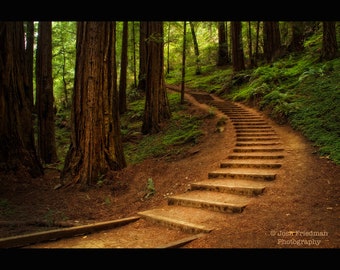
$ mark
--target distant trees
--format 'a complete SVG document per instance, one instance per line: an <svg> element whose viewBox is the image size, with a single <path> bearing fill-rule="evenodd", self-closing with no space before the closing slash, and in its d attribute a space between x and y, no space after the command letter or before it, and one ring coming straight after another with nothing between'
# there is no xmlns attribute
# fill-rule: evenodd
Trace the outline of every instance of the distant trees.
<svg viewBox="0 0 340 270"><path fill-rule="evenodd" d="M65 161L64 168L61 175L61 179L68 185L73 185L78 184L81 189L86 189L90 186L97 183L109 170L118 170L124 168L126 164L121 140L118 95L116 82L117 78L115 58L115 22L78 22L77 31L77 48L76 69L71 116L71 123L72 127L71 136L71 143Z"/></svg>
<svg viewBox="0 0 340 270"><path fill-rule="evenodd" d="M116 22L83 22L78 24L77 43L75 47L75 22L40 22L38 29L33 22L0 22L0 70L1 74L0 91L0 170L15 170L20 167L24 168L34 177L44 174L42 164L57 162L54 129L55 108L68 110L72 101L71 121L72 133L70 148L66 158L62 175L63 180L72 183L79 183L83 186L94 184L107 170L118 170L126 166L121 140L119 114L123 114L127 109L126 99L127 81L134 76L134 85L141 94L145 95L145 106L141 130L143 134L159 132L162 128L162 123L171 117L164 76L164 46L163 21L141 21L139 25L139 35L134 31L139 22L130 22L132 27L128 29L128 22L122 22L122 35L116 36ZM189 48L186 42L186 23L183 36L181 24L168 22L168 36L167 71L182 67L182 102L184 97L185 59L194 60L189 62L195 69L197 76L201 71L201 62L208 63L213 59L218 67L231 63L234 73L240 72L246 68L245 60L249 61L247 68L251 68L264 58L265 63L271 63L286 52L301 52L304 48L304 42L309 35L318 31L322 32L322 42L320 48L320 60L331 60L339 55L336 29L339 22L328 21L320 22L279 22L275 21L253 22L232 21L212 23L199 22L201 27L197 28L198 23L190 22L191 35L193 42ZM121 47L119 82L119 88L117 84L116 44ZM54 99L56 83L58 88L58 105ZM34 139L34 123L37 123L37 140ZM127 41L131 32L131 47ZM34 89L33 78L35 74L36 89ZM129 68L129 57L134 68ZM36 47L36 62L34 63L34 51ZM243 30L242 25L248 26L247 31ZM36 112L38 122L33 122ZM35 36L38 43L34 47ZM249 42L243 47L244 40ZM179 59L182 55L182 66ZM138 71L138 85L136 79Z"/></svg>
<svg viewBox="0 0 340 270"><path fill-rule="evenodd" d="M290 43L288 47L289 51L294 52L299 52L303 51L304 47L303 45L304 37L304 22L298 21L294 21L289 24L291 24L292 36Z"/></svg>
<svg viewBox="0 0 340 270"><path fill-rule="evenodd" d="M200 53L198 43L196 35L195 27L193 22L191 21L189 21L190 28L192 36L194 49L195 55L196 70L195 73L196 75L200 75L201 74L201 70Z"/></svg>
<svg viewBox="0 0 340 270"><path fill-rule="evenodd" d="M121 62L119 82L119 110L120 114L121 114L127 111L126 90L127 92L127 76L128 56L128 21L124 21L123 24L122 35L121 56Z"/></svg>
<svg viewBox="0 0 340 270"><path fill-rule="evenodd" d="M281 48L281 39L279 25L278 21L264 21L263 24L263 45L264 55L267 62L269 63L273 61L279 56Z"/></svg>
<svg viewBox="0 0 340 270"><path fill-rule="evenodd" d="M43 168L36 152L32 117L31 94L29 88L28 76L26 67L25 52L24 27L23 22L17 22L11 21L9 22L0 22L0 105L0 170L9 171L22 171L27 172L33 177L38 177L43 175Z"/></svg>
<svg viewBox="0 0 340 270"><path fill-rule="evenodd" d="M333 21L325 21L322 23L323 29L323 37L321 55L321 59L324 60L331 60L337 57L338 53L338 49L336 35L336 23Z"/></svg>

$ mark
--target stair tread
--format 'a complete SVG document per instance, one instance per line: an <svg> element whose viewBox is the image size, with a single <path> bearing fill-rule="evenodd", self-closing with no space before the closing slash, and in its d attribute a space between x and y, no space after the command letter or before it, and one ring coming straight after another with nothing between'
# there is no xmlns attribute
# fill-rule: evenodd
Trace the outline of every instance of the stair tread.
<svg viewBox="0 0 340 270"><path fill-rule="evenodd" d="M227 159L227 160L222 161L221 164L257 164L255 165L262 164L266 164L264 165L273 164L281 164L281 162L280 160L264 159L255 159L250 161L244 160Z"/></svg>
<svg viewBox="0 0 340 270"><path fill-rule="evenodd" d="M243 174L258 175L256 174L263 175L273 175L277 174L271 171L263 169L255 168L222 168L214 170L213 170L208 173L218 173L237 174Z"/></svg>
<svg viewBox="0 0 340 270"><path fill-rule="evenodd" d="M232 205L238 207L243 207L247 205L249 203L250 199L249 197L242 195L231 194L212 191L190 191L188 192L176 195L169 197L171 199L184 200L188 200L207 203L210 204L219 204Z"/></svg>
<svg viewBox="0 0 340 270"><path fill-rule="evenodd" d="M146 216L153 219L160 220L170 223L176 223L180 226L184 226L189 227L196 228L203 231L209 231L213 230L215 225L217 221L223 221L225 218L225 213L218 212L212 211L205 209L189 207L178 205L170 205L172 206L167 206L144 211L137 213L144 217Z"/></svg>
<svg viewBox="0 0 340 270"><path fill-rule="evenodd" d="M231 179L207 179L192 183L192 185L208 185L217 186L234 187L251 188L262 189L266 187L266 185L265 185L261 182L251 180L237 179L239 180Z"/></svg>

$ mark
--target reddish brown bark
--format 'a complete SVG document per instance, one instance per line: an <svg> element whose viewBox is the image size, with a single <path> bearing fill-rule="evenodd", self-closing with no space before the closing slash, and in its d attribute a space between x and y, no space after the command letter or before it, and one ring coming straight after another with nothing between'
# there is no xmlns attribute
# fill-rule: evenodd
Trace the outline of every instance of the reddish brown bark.
<svg viewBox="0 0 340 270"><path fill-rule="evenodd" d="M77 44L76 75L71 116L72 120L71 145L66 157L64 169L61 176L64 181L68 180L72 184L79 184L82 189L86 189L89 186L98 183L109 170L119 170L126 166L121 140L117 89L116 82L115 51L115 22L79 22L77 32Z"/></svg>

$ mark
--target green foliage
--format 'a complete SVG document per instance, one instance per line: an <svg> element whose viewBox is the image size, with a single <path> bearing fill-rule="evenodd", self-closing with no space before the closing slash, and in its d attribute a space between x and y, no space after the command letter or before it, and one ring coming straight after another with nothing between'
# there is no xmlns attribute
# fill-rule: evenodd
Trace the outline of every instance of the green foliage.
<svg viewBox="0 0 340 270"><path fill-rule="evenodd" d="M76 46L76 22L72 21L70 22L66 21L52 22L52 46L53 86L54 93L56 106L59 108L69 108L71 105L72 92L74 80L75 72Z"/></svg>
<svg viewBox="0 0 340 270"><path fill-rule="evenodd" d="M258 67L245 70L240 74L234 74L231 66L217 68L215 64L217 43L217 22L194 22L200 53L201 74L196 76L196 59L192 44L192 38L188 26L187 31L186 69L185 86L189 88L203 90L209 93L216 93L222 97L241 102L246 102L270 113L273 118L280 123L288 122L318 146L321 154L329 157L336 162L340 164L339 143L339 109L336 105L339 101L340 62L339 58L325 62L319 62L322 45L322 28L320 22L305 22L309 29L304 40L304 51L300 53L289 53L284 57L270 64L258 63ZM134 87L127 89L128 110L121 118L121 127L123 138L134 138L133 141L124 142L124 150L128 163L136 163L147 157L167 156L179 153L199 140L201 120L179 112L186 107L179 102L180 98L179 94L169 94L171 110L173 114L172 118L162 132L158 134L144 136L140 135L144 106L144 95ZM63 160L69 145L69 107L72 93L75 61L75 22L53 22L53 71L55 98L58 111L57 116L57 139L58 157ZM166 82L170 84L181 85L181 75L183 35L183 22L165 22L165 64L169 63L169 69L166 75ZM247 41L248 25L252 27L251 36L255 41L257 22L243 22L243 29L244 45ZM279 22L283 36L283 44L287 44L290 40L288 22ZM337 37L338 45L340 38L340 24L337 23ZM235 81L235 75L244 78L249 77L249 80ZM247 46L244 46L245 57L249 56ZM121 35L117 35L117 44L121 44ZM132 55L133 46L129 46L129 55ZM213 108L208 115L215 116ZM117 24L117 30L121 30L121 24ZM117 46L118 56L121 49ZM128 70L132 72L132 63ZM132 74L127 74L131 81ZM119 57L117 61L119 67Z"/></svg>
<svg viewBox="0 0 340 270"><path fill-rule="evenodd" d="M59 161L57 165L57 169L62 170L64 163L65 158L70 145L71 124L70 121L70 109L66 109L62 110L59 110L56 115L55 122L56 126L55 130L56 144L57 154Z"/></svg>
<svg viewBox="0 0 340 270"><path fill-rule="evenodd" d="M304 135L318 146L320 154L328 156L337 163L340 164L340 109L339 105L340 99L340 89L338 86L340 76L338 71L340 66L340 59L335 59L330 64L334 65L334 71L326 72L327 75L318 76L323 73L318 72L304 78L300 85L296 89L300 96L295 102L298 106L298 109L291 115L290 120L292 126L297 129L302 131ZM321 63L319 69L316 65L312 70L320 70L325 65Z"/></svg>
<svg viewBox="0 0 340 270"><path fill-rule="evenodd" d="M137 163L149 157L161 157L179 154L187 147L198 142L199 139L202 134L201 126L202 120L196 117L183 113L184 104L180 104L180 93L168 93L169 102L172 113L172 117L162 131L162 132L155 134L150 134L142 136L139 132L142 124L141 118L144 110L144 100L138 100L130 104L128 112L122 117L125 137L135 134L140 135L140 139L136 142L126 142L124 145L124 151L127 162L132 164Z"/></svg>
<svg viewBox="0 0 340 270"><path fill-rule="evenodd" d="M146 186L146 191L144 197L146 199L147 199L154 195L156 192L155 186L152 178L148 178Z"/></svg>
<svg viewBox="0 0 340 270"><path fill-rule="evenodd" d="M339 91L340 71L340 58L329 61L320 62L320 50L322 46L322 27L315 22L308 24L311 30L304 42L304 52L288 54L283 58L269 64L260 65L252 70L246 70L245 73L250 76L250 80L237 84L233 81L234 75L243 76L240 74L232 74L232 67L226 67L218 71L210 66L202 67L202 75L194 75L194 66L187 69L186 86L190 88L197 88L209 92L214 92L225 98L240 102L246 102L270 113L271 117L279 123L290 123L292 127L300 131L313 143L318 147L320 154L328 157L336 163L340 165L340 95ZM340 37L340 24L337 22L337 40L339 45ZM173 83L176 78L170 78ZM213 74L218 75L218 79Z"/></svg>

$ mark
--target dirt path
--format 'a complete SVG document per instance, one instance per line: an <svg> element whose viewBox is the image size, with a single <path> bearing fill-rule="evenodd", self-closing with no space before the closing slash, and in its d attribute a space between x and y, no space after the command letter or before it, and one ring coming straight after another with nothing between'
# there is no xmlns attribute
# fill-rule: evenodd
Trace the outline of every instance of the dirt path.
<svg viewBox="0 0 340 270"><path fill-rule="evenodd" d="M306 139L287 125L279 125L270 120L266 115L242 104L234 103L238 106L258 115L270 125L278 136L284 148L283 154L284 158L279 162L282 166L276 169L275 181L266 182L264 192L252 199L240 213L219 213L215 211L197 210L181 212L177 209L174 215L183 219L188 218L192 221L197 214L201 220L204 215L204 225L213 225L213 229L208 232L186 231L159 225L141 219L123 227L91 234L87 234L63 240L32 245L28 248L136 248L169 247L176 246L184 248L336 248L340 247L339 238L339 190L340 168L325 158L318 157L315 150ZM207 131L209 138L191 151L191 155L186 158L171 162L156 160L145 162L142 167L129 168L120 176L138 179L152 176L153 179L166 178L158 194L152 200L143 202L128 198L131 216L152 209L168 209L168 200L173 195L180 195L186 193L191 184L207 178L208 173L220 168L221 162L225 161L229 155L233 153L237 140L235 125L229 119L221 131L217 132L216 127L217 121L226 115L221 111L216 111L216 118ZM185 96L193 105L192 111L197 109L205 111L211 110L211 106L206 104L203 98L199 103L191 96ZM125 195L131 194L135 199L138 192L130 189ZM123 208L120 213L128 213L127 208ZM213 100L223 101L213 95ZM122 198L122 202L127 202L128 197ZM117 212L116 218L120 217Z"/></svg>

